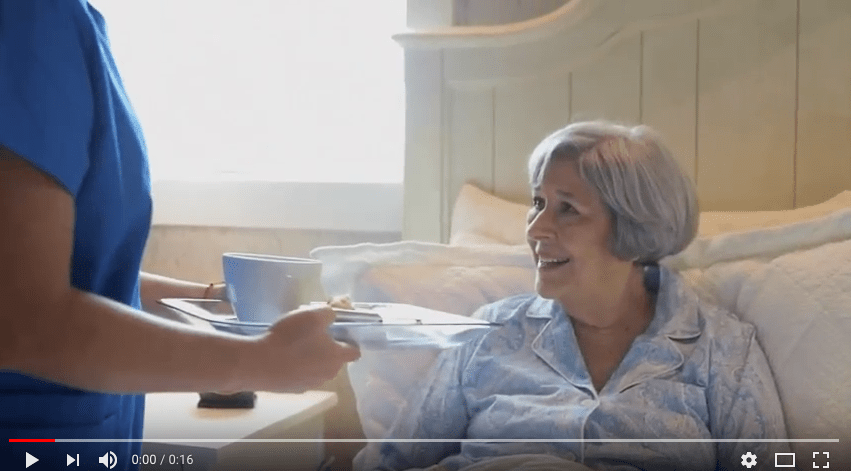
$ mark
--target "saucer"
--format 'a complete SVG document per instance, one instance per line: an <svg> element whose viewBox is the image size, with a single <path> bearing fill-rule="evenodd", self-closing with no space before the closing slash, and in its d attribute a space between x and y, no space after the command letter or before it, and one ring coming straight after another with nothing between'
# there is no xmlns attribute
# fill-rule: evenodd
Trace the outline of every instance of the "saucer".
<svg viewBox="0 0 851 471"><path fill-rule="evenodd" d="M269 328L270 324L264 323L242 322L233 313L214 313L209 309L215 309L227 306L229 311L229 304L225 301L210 299L174 298L165 298L158 301L159 303L190 316L206 321L216 328L220 327L232 332L245 333L261 333Z"/></svg>

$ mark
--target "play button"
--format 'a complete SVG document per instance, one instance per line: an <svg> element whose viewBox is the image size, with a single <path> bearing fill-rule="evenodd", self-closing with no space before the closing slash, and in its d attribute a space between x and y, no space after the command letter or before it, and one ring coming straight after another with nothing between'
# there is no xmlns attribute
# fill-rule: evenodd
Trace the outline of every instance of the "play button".
<svg viewBox="0 0 851 471"><path fill-rule="evenodd" d="M35 463L39 461L39 459L35 457L28 453L26 453L26 466L24 467L28 468Z"/></svg>

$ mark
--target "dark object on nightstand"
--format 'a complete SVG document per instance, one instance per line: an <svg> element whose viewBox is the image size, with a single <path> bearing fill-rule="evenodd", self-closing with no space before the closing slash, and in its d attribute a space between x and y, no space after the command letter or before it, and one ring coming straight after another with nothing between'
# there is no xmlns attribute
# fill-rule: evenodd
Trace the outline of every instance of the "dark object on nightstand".
<svg viewBox="0 0 851 471"><path fill-rule="evenodd" d="M253 408L257 397L255 392L251 391L246 391L230 394L222 394L214 392L204 392L200 393L200 399L198 403L198 408Z"/></svg>

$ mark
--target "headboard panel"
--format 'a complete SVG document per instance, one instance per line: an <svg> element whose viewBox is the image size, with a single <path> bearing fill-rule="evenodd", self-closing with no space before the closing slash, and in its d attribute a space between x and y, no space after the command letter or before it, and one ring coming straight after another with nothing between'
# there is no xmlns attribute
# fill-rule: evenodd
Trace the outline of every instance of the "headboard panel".
<svg viewBox="0 0 851 471"><path fill-rule="evenodd" d="M404 238L447 242L451 207L463 182L470 181L500 196L526 202L526 158L542 137L571 121L598 118L652 125L664 136L697 185L702 210L777 210L818 203L851 186L851 2L826 0L801 2L794 0L572 0L550 14L532 20L500 26L460 27L400 34L395 38L405 47L407 103Z"/></svg>

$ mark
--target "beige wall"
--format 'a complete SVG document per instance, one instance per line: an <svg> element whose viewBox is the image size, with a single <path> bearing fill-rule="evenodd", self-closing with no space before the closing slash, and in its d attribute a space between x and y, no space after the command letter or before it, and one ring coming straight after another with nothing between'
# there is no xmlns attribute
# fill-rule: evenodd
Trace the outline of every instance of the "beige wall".
<svg viewBox="0 0 851 471"><path fill-rule="evenodd" d="M225 252L243 252L306 257L312 248L329 245L347 245L364 242L388 242L399 240L401 234L389 232L360 232L317 230L234 228L217 227L169 226L153 226L143 260L143 269L154 273L207 283L222 280L221 254Z"/></svg>

